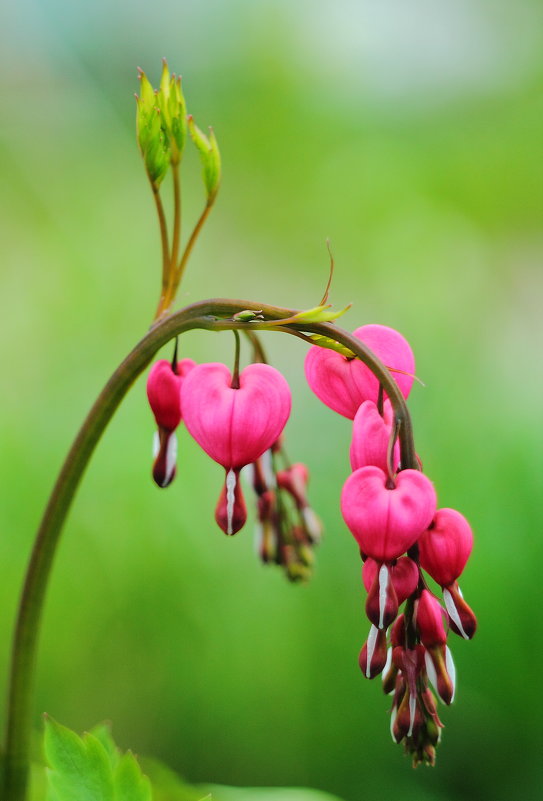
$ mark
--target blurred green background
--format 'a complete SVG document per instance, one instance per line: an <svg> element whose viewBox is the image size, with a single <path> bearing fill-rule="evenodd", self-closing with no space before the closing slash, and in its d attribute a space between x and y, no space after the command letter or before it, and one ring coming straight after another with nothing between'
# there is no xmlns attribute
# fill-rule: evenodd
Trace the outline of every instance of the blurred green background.
<svg viewBox="0 0 543 801"><path fill-rule="evenodd" d="M410 402L418 451L444 505L458 507L473 523L477 544L461 585L481 624L474 642L452 642L458 673L457 703L441 712L446 726L436 768L414 770L388 735L388 700L358 672L357 653L367 634L357 549L339 514L339 492L348 472L349 422L324 408L306 387L302 368L305 344L269 333L265 344L292 386L295 404L287 431L289 455L312 469L311 495L327 529L311 584L290 587L278 571L260 566L253 553L252 521L231 541L212 522L223 473L181 432L178 478L166 493L150 482L152 419L140 379L105 435L70 515L49 592L40 651L36 714L44 710L79 731L111 718L119 745L161 758L195 782L315 786L351 800L402 800L537 799L541 789L541 667L542 271L543 6L534 0L419 0L262 2L214 0L154 4L23 0L2 8L0 160L2 205L1 335L2 395L0 482L0 688L4 695L13 615L35 527L64 454L89 406L114 367L148 327L158 297L160 258L154 208L134 139L136 64L157 82L162 55L183 78L188 104L200 126L213 124L223 153L224 179L216 208L191 261L179 304L213 295L248 298L301 308L318 303L328 274L325 238L330 236L337 264L331 299L337 307L353 301L346 328L377 321L398 328L411 341L425 388L415 385ZM182 352L198 360L231 360L232 336L201 333L187 335ZM185 232L204 202L196 155L190 152L185 171Z"/></svg>

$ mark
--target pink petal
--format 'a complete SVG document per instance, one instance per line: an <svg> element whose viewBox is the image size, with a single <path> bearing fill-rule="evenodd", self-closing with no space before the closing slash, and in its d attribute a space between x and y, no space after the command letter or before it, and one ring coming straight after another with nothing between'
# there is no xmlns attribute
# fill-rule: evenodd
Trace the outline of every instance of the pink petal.
<svg viewBox="0 0 543 801"><path fill-rule="evenodd" d="M240 373L240 386L237 390L231 387L231 372L225 364L209 363L197 366L186 378L183 388L183 413L186 426L190 433L210 457L226 468L240 468L255 461L277 440L287 421L291 407L290 389L284 377L273 367L263 364L254 364L247 367Z"/></svg>
<svg viewBox="0 0 543 801"><path fill-rule="evenodd" d="M389 400L384 403L384 418L379 413L376 404L371 401L365 401L358 410L354 419L352 440L350 450L350 458L352 471L364 466L373 465L381 468L384 472L388 472L387 465L387 458L388 446L393 424L393 413ZM393 470L396 471L400 460L399 441L395 442L393 456Z"/></svg>
<svg viewBox="0 0 543 801"><path fill-rule="evenodd" d="M419 541L420 557L421 566L431 575L434 580L442 586L447 586L453 583L462 573L473 546L473 535L468 521L455 509L444 508L437 511L430 528L422 534Z"/></svg>
<svg viewBox="0 0 543 801"><path fill-rule="evenodd" d="M350 359L334 351L314 346L308 351L305 362L305 371L307 380L312 390L322 402L343 416L353 419L360 405L368 399L376 403L378 398L379 383L369 368L358 359ZM414 356L408 342L400 333L389 327L376 324L362 326L354 331L354 335L363 341L381 360L388 367L402 371L392 373L405 398L408 396L412 385L415 366Z"/></svg>
<svg viewBox="0 0 543 801"><path fill-rule="evenodd" d="M428 526L435 512L436 498L434 487L427 477L415 470L401 470L396 479L396 486L392 489L387 488L387 475L377 467L369 466L356 470L347 480L343 488L341 498L341 508L344 519L351 532L359 544L363 553L379 562L388 562L400 556L415 543L420 535Z"/></svg>

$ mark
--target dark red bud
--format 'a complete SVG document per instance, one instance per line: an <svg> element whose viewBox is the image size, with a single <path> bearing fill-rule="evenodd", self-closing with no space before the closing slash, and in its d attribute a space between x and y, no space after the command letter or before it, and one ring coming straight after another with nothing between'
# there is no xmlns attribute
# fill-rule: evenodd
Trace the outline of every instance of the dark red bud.
<svg viewBox="0 0 543 801"><path fill-rule="evenodd" d="M463 598L457 582L456 581L443 589L443 596L446 608L449 615L450 627L455 633L467 639L471 639L474 635L477 627L477 620L475 615Z"/></svg>
<svg viewBox="0 0 543 801"><path fill-rule="evenodd" d="M386 633L384 629L379 629L372 624L369 635L360 652L359 659L359 666L365 677L369 679L373 679L383 671L387 661L387 652Z"/></svg>
<svg viewBox="0 0 543 801"><path fill-rule="evenodd" d="M396 618L398 611L398 600L390 574L389 566L385 564L381 564L377 572L366 601L366 613L369 620L379 629L386 629Z"/></svg>
<svg viewBox="0 0 543 801"><path fill-rule="evenodd" d="M247 516L245 503L239 480L239 471L231 469L227 471L225 483L222 489L215 511L215 519L220 528L228 535L232 535L238 532L242 528L246 521Z"/></svg>
<svg viewBox="0 0 543 801"><path fill-rule="evenodd" d="M152 471L153 478L156 484L162 488L169 486L175 477L176 471L177 441L176 434L172 431L163 428L159 428L155 435L154 448L154 461Z"/></svg>
<svg viewBox="0 0 543 801"><path fill-rule="evenodd" d="M446 645L436 645L426 649L426 656L425 660L428 677L443 702L448 705L454 700L455 688L455 670L450 651Z"/></svg>
<svg viewBox="0 0 543 801"><path fill-rule="evenodd" d="M429 647L445 644L447 636L444 625L444 619L446 619L446 614L436 598L427 590L423 590L415 605L414 620L422 642L425 646Z"/></svg>

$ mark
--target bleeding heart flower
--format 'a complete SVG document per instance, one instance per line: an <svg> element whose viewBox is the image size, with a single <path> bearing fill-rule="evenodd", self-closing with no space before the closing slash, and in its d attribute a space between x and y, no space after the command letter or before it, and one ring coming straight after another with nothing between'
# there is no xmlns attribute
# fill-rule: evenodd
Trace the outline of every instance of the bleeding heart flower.
<svg viewBox="0 0 543 801"><path fill-rule="evenodd" d="M147 382L147 396L158 426L168 431L174 431L182 420L181 395L181 388L185 378L197 364L191 359L178 360L175 372L172 363L165 359L161 359L154 363L150 371Z"/></svg>
<svg viewBox="0 0 543 801"><path fill-rule="evenodd" d="M413 545L432 520L436 506L436 496L434 488L428 478L418 471L407 469L397 475L394 487L389 487L389 479L379 467L369 466L356 470L347 480L343 488L341 498L341 508L344 519L351 532L359 544L362 552L379 562L389 562L399 557Z"/></svg>
<svg viewBox="0 0 543 801"><path fill-rule="evenodd" d="M147 391L148 399L158 427L153 444L153 454L154 460L152 473L154 481L159 487L164 488L170 484L175 476L176 470L177 442L175 430L180 423L182 418L181 390L185 377L197 365L192 359L184 359L174 364L165 359L156 362L151 369L147 382Z"/></svg>
<svg viewBox="0 0 543 801"><path fill-rule="evenodd" d="M352 440L350 450L350 456L351 466L353 471L365 466L372 465L381 468L384 472L388 472L387 461L387 454L393 423L393 411L389 401L385 401L383 409L383 416L381 416L376 405L373 401L364 401L356 413L354 419ZM396 472L400 459L399 441L395 442L393 454L393 471Z"/></svg>
<svg viewBox="0 0 543 801"><path fill-rule="evenodd" d="M468 522L459 512L453 509L445 508L438 510L429 528L421 536L419 540L420 561L421 565L441 587L452 584L461 574L470 555L473 545L473 535Z"/></svg>
<svg viewBox="0 0 543 801"><path fill-rule="evenodd" d="M285 425L291 410L291 395L287 382L278 370L266 364L251 364L239 374L239 388L232 388L232 376L227 366L220 363L200 364L188 375L183 388L183 415L186 426L190 433L210 457L227 469L238 469L255 461L277 440Z"/></svg>
<svg viewBox="0 0 543 801"><path fill-rule="evenodd" d="M253 364L245 368L239 375L239 387L233 387L231 373L226 365L219 363L208 363L197 366L186 379L183 389L183 415L187 429L209 456L223 466L227 472L225 488L216 509L216 519L222 529L228 534L234 534L245 522L245 506L241 490L238 486L239 471L243 466L255 462L278 439L290 414L291 404L290 390L284 377L274 368L265 364Z"/></svg>
<svg viewBox="0 0 543 801"><path fill-rule="evenodd" d="M353 420L361 404L368 399L377 403L379 390L379 381L365 364L357 358L349 358L332 350L313 345L308 351L305 362L305 371L307 380L311 388L318 398L333 410ZM408 397L413 381L415 366L414 358L410 345L400 333L384 325L372 324L360 327L353 332L356 337L363 341L388 368L399 372L391 372L405 398Z"/></svg>

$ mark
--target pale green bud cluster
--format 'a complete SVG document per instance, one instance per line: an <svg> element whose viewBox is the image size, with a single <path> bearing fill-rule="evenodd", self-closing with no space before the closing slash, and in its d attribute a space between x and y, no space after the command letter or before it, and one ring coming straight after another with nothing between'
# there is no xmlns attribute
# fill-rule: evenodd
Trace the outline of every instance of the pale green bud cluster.
<svg viewBox="0 0 543 801"><path fill-rule="evenodd" d="M203 178L209 204L214 199L219 187L221 170L220 156L216 139L211 128L208 137L194 124L192 116L187 117L185 100L181 88L181 78L170 72L164 59L159 89L154 89L144 72L139 70L140 88L140 96L136 95L137 105L137 139L149 177L154 189L158 189L170 165L175 168L180 163L187 135L187 127L193 141L201 156L203 167Z"/></svg>

